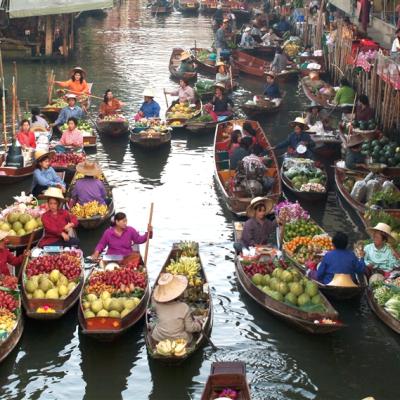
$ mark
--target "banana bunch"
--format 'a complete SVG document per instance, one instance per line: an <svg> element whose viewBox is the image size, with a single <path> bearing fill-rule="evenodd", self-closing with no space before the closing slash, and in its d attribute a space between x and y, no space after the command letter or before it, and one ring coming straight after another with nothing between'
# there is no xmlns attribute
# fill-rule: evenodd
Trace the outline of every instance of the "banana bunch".
<svg viewBox="0 0 400 400"><path fill-rule="evenodd" d="M297 55L298 54L300 50L300 46L297 44L292 42L288 42L283 45L283 48L285 52L289 57L293 57Z"/></svg>
<svg viewBox="0 0 400 400"><path fill-rule="evenodd" d="M90 218L98 215L103 216L107 214L108 209L107 205L98 203L97 201L92 201L82 205L78 204L78 203L72 207L71 211L76 217L81 218Z"/></svg>
<svg viewBox="0 0 400 400"><path fill-rule="evenodd" d="M191 257L195 257L198 253L198 246L197 242L189 241L183 241L178 244L178 248L182 251L182 255L184 256Z"/></svg>
<svg viewBox="0 0 400 400"><path fill-rule="evenodd" d="M190 280L195 277L198 273L200 269L200 265L198 257L192 257L182 256L176 261L172 259L170 265L165 269L170 273L174 275L184 275Z"/></svg>
<svg viewBox="0 0 400 400"><path fill-rule="evenodd" d="M189 278L188 285L191 287L199 287L203 285L203 280L198 276L194 277Z"/></svg>
<svg viewBox="0 0 400 400"><path fill-rule="evenodd" d="M167 340L160 341L156 346L156 353L163 356L169 356L173 355L179 357L183 357L186 353L186 349L187 343L185 339L179 339L173 340L165 339Z"/></svg>
<svg viewBox="0 0 400 400"><path fill-rule="evenodd" d="M0 312L0 331L5 331L9 333L14 329L16 322L16 318L15 314L10 311L5 309L1 309Z"/></svg>

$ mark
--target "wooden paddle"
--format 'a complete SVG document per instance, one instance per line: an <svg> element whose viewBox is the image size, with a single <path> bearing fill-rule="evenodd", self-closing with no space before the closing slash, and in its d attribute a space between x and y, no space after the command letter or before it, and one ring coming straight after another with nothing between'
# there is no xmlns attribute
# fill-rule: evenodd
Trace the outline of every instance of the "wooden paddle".
<svg viewBox="0 0 400 400"><path fill-rule="evenodd" d="M149 244L150 237L149 232L147 236L145 251L144 256L144 265L147 269L147 260L148 256ZM148 225L148 230L150 226L151 226L153 214L154 203L151 203L150 207L150 211Z"/></svg>
<svg viewBox="0 0 400 400"><path fill-rule="evenodd" d="M19 270L18 273L18 281L21 277L23 268L29 257L30 256L26 254L24 257ZM29 237L28 243L27 247L25 251L27 253L29 252L32 245L33 240L35 233L35 231L32 231Z"/></svg>
<svg viewBox="0 0 400 400"><path fill-rule="evenodd" d="M168 110L169 106L167 96L164 88L163 90L164 94L167 107Z"/></svg>
<svg viewBox="0 0 400 400"><path fill-rule="evenodd" d="M204 332L203 327L201 331L204 337L210 345L212 347L213 351L217 351L219 350L217 346L215 346L215 345L210 338L205 332Z"/></svg>
<svg viewBox="0 0 400 400"><path fill-rule="evenodd" d="M81 94L81 95L90 97L104 101L104 98L90 94L88 94L84 93L86 94ZM61 90L75 94L77 94L74 91L67 89L62 88ZM78 94L77 96L79 96Z"/></svg>

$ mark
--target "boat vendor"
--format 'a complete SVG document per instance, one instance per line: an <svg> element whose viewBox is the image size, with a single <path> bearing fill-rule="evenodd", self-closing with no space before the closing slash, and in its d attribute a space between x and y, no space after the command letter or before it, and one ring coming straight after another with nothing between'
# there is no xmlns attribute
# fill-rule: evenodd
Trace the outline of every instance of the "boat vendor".
<svg viewBox="0 0 400 400"><path fill-rule="evenodd" d="M64 107L60 112L60 113L58 117L54 123L53 126L60 126L64 124L72 117L77 119L78 120L83 118L85 114L81 107L80 108L77 104L77 96L74 94L69 94L65 96L67 100L68 104L68 106Z"/></svg>
<svg viewBox="0 0 400 400"><path fill-rule="evenodd" d="M276 145L273 149L277 150L280 149L287 148L288 155L299 155L298 150L298 146L302 145L306 147L306 151L300 155L302 156L300 157L312 159L313 158L313 154L311 150L315 146L315 142L311 138L309 134L305 132L309 129L308 125L306 123L305 119L298 117L294 121L289 124L295 129L288 137L286 140Z"/></svg>
<svg viewBox="0 0 400 400"><path fill-rule="evenodd" d="M47 130L51 129L48 123L44 117L40 114L40 109L37 107L33 107L31 110L31 116L30 120L31 124L31 129L38 128L42 128L46 130Z"/></svg>
<svg viewBox="0 0 400 400"><path fill-rule="evenodd" d="M365 265L364 260L357 258L353 251L347 250L348 242L348 236L342 232L337 232L332 239L334 250L328 251L324 256L317 270L317 280L323 284L339 286L356 286L356 275L363 274L365 269Z"/></svg>
<svg viewBox="0 0 400 400"><path fill-rule="evenodd" d="M262 34L260 28L255 24L253 24L253 25L251 28L250 34L252 37L254 41L255 45L262 42L261 38Z"/></svg>
<svg viewBox="0 0 400 400"><path fill-rule="evenodd" d="M319 122L323 123L326 119L326 114L323 107L314 101L312 101L310 105L307 109L306 122L309 126L312 126Z"/></svg>
<svg viewBox="0 0 400 400"><path fill-rule="evenodd" d="M66 81L54 81L54 83L66 89L75 95L79 95L90 94L89 87L85 79L86 77L86 72L80 67L75 67L70 71L71 75L70 79Z"/></svg>
<svg viewBox="0 0 400 400"><path fill-rule="evenodd" d="M227 87L226 85L230 84L231 78L231 76L225 63L221 61L220 61L216 63L216 83L222 83Z"/></svg>
<svg viewBox="0 0 400 400"><path fill-rule="evenodd" d="M101 169L97 163L88 161L85 161L76 165L76 171L78 173L84 175L84 177L76 180L71 193L71 198L75 204L76 203L83 205L92 201L96 201L101 204L106 204L107 193L103 183L99 178L101 177L102 173Z"/></svg>
<svg viewBox="0 0 400 400"><path fill-rule="evenodd" d="M270 99L281 98L281 94L279 89L279 85L277 83L275 79L275 74L272 72L267 72L266 75L266 82L267 82L264 88L264 96L268 97Z"/></svg>
<svg viewBox="0 0 400 400"><path fill-rule="evenodd" d="M240 241L233 244L237 254L240 254L244 248L254 247L260 245L266 245L269 243L270 235L275 232L277 225L277 220L272 221L265 217L273 210L273 200L262 197L255 197L251 202L246 211L248 219L244 224L242 235Z"/></svg>
<svg viewBox="0 0 400 400"><path fill-rule="evenodd" d="M369 121L373 119L374 119L374 112L372 108L370 107L369 102L368 96L364 95L366 94L360 94L358 98L358 102L355 113L355 120L358 121Z"/></svg>
<svg viewBox="0 0 400 400"><path fill-rule="evenodd" d="M23 119L20 124L20 129L16 136L18 144L25 150L26 149L35 149L36 147L36 142L35 135L33 131L31 131L30 123L28 119Z"/></svg>
<svg viewBox="0 0 400 400"><path fill-rule="evenodd" d="M366 168L366 155L362 154L361 152L364 139L363 137L356 135L350 135L348 140L346 144L345 165L349 169L354 170L362 168Z"/></svg>
<svg viewBox="0 0 400 400"><path fill-rule="evenodd" d="M140 118L159 118L160 114L160 105L154 100L155 94L152 88L146 88L143 93L144 98L144 102L143 102L137 115ZM135 118L136 120L136 115Z"/></svg>
<svg viewBox="0 0 400 400"><path fill-rule="evenodd" d="M43 214L41 218L44 230L44 234L39 243L39 247L50 246L62 246L64 247L79 246L79 239L75 237L73 229L78 226L78 222L77 218L66 210L62 208L62 204L66 201L60 188L50 187L38 198L47 200L48 211Z"/></svg>
<svg viewBox="0 0 400 400"><path fill-rule="evenodd" d="M185 339L189 345L193 338L192 333L202 331L202 318L198 317L193 317L190 309L188 305L180 299L188 285L188 279L182 275L173 275L169 273L162 273L159 278L152 297L152 306L156 314L156 322L151 334L152 338L157 342L168 339L172 340L179 339Z"/></svg>
<svg viewBox="0 0 400 400"><path fill-rule="evenodd" d="M251 49L255 47L256 43L254 39L251 34L251 28L248 26L247 26L242 34L240 43L240 47L243 48L247 49Z"/></svg>
<svg viewBox="0 0 400 400"><path fill-rule="evenodd" d="M217 83L215 86L215 93L210 103L213 105L213 111L219 116L228 116L232 115L232 111L234 104L230 97L225 94L225 85L222 83Z"/></svg>
<svg viewBox="0 0 400 400"><path fill-rule="evenodd" d="M35 162L36 167L33 173L32 190L33 196L37 197L50 187L55 187L60 189L65 193L66 187L65 183L56 172L53 167L50 166L52 157L55 155L55 151L49 152L38 150L35 153Z"/></svg>
<svg viewBox="0 0 400 400"><path fill-rule="evenodd" d="M282 48L278 47L276 50L274 58L270 66L271 71L277 74L281 73L281 72L287 68L288 63L288 59Z"/></svg>
<svg viewBox="0 0 400 400"><path fill-rule="evenodd" d="M83 148L83 136L81 132L77 129L78 121L75 117L70 117L67 122L68 127L63 133L60 140L58 145L56 147L56 152L65 152L65 147Z"/></svg>
<svg viewBox="0 0 400 400"><path fill-rule="evenodd" d="M337 105L342 106L347 105L352 106L354 102L356 95L356 93L353 88L351 88L350 84L346 78L342 78L340 82L340 87L338 91L337 91L333 102Z"/></svg>
<svg viewBox="0 0 400 400"><path fill-rule="evenodd" d="M243 158L249 155L250 155L250 149L253 143L253 141L251 137L250 136L246 136L241 138L239 145L232 153L229 158L230 164L230 169L235 171L237 167L239 162L243 160Z"/></svg>
<svg viewBox="0 0 400 400"><path fill-rule="evenodd" d="M141 235L132 227L128 226L127 218L126 214L122 212L118 212L111 220L111 227L104 232L93 253L92 257L95 261L99 258L99 254L107 247L107 255L117 255L128 256L133 253L132 246L136 244L140 244L145 243L148 237L151 239L153 234L153 230L151 226L148 226L148 232L142 235Z"/></svg>
<svg viewBox="0 0 400 400"><path fill-rule="evenodd" d="M229 156L231 156L235 150L239 148L240 146L240 141L242 137L242 131L238 129L236 129L231 132L230 137L226 140L227 149Z"/></svg>
<svg viewBox="0 0 400 400"><path fill-rule="evenodd" d="M224 19L222 24L218 29L216 32L215 37L215 45L217 56L216 62L220 61L221 54L222 50L227 49L229 48L226 37L228 28L229 21L228 19Z"/></svg>
<svg viewBox="0 0 400 400"><path fill-rule="evenodd" d="M369 270L378 270L387 273L400 266L400 255L392 246L396 241L392 233L390 226L384 223L379 223L375 226L366 230L372 235L373 243L367 244L360 253L359 256L364 258L364 261Z"/></svg>
<svg viewBox="0 0 400 400"><path fill-rule="evenodd" d="M100 118L104 118L105 116L114 115L121 111L121 110L124 105L124 103L123 103L113 96L112 90L108 89L107 89L104 94L104 98L102 103L100 104L99 111L99 116Z"/></svg>
<svg viewBox="0 0 400 400"><path fill-rule="evenodd" d="M196 65L193 61L190 52L184 50L181 54L180 61L180 65L178 69L178 72L183 75L183 74L188 73L192 73L196 71Z"/></svg>
<svg viewBox="0 0 400 400"><path fill-rule="evenodd" d="M9 233L5 231L0 231L0 275L15 275L12 267L19 267L21 264L25 256L31 254L26 249L24 253L19 256L15 256L7 247L7 237Z"/></svg>
<svg viewBox="0 0 400 400"><path fill-rule="evenodd" d="M190 104L195 102L195 93L193 89L189 84L188 80L187 80L183 78L179 80L179 88L176 90L169 91L165 91L166 94L169 94L173 96L177 96L179 97L178 101L180 102L178 103L188 103Z"/></svg>
<svg viewBox="0 0 400 400"><path fill-rule="evenodd" d="M264 33L265 31L265 34L261 37L263 43L267 45L270 45L279 41L280 40L281 40L274 32L272 28L268 29L269 28L263 28L260 30Z"/></svg>

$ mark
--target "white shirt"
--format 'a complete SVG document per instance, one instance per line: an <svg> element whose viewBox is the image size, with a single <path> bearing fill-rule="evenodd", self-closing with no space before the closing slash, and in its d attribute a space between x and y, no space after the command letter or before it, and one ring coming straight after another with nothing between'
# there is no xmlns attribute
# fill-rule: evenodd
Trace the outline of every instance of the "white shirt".
<svg viewBox="0 0 400 400"><path fill-rule="evenodd" d="M393 42L391 50L391 52L399 52L400 45L400 41L399 38L396 38Z"/></svg>

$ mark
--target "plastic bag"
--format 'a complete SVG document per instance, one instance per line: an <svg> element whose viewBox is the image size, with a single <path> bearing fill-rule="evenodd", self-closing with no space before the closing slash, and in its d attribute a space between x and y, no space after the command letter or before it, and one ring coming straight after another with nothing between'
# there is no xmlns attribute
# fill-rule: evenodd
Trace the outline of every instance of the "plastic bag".
<svg viewBox="0 0 400 400"><path fill-rule="evenodd" d="M350 194L352 198L360 202L364 203L365 201L366 193L367 189L366 184L364 180L358 180L354 185L352 190Z"/></svg>
<svg viewBox="0 0 400 400"><path fill-rule="evenodd" d="M393 181L388 181L387 179L382 185L382 191L386 193L392 191L396 191L397 189Z"/></svg>
<svg viewBox="0 0 400 400"><path fill-rule="evenodd" d="M367 202L370 200L374 193L375 193L380 190L381 190L381 183L376 179L372 179L368 181L366 185L366 200Z"/></svg>

